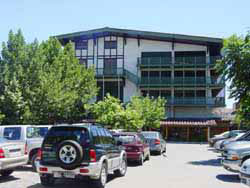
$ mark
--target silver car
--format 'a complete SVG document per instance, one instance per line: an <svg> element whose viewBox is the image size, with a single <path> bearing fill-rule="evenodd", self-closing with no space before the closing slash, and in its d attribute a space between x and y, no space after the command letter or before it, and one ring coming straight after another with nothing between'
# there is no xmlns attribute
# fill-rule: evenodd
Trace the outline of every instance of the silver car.
<svg viewBox="0 0 250 188"><path fill-rule="evenodd" d="M248 141L235 141L225 146L225 150L223 153L224 159L222 160L222 164L226 170L227 169L229 171L238 173L241 166L244 161L250 158L250 142Z"/></svg>
<svg viewBox="0 0 250 188"><path fill-rule="evenodd" d="M21 166L26 164L28 160L28 155L24 153L26 153L25 144L21 142L9 142L5 139L4 138L0 138L0 174L3 176L8 176L13 172L15 167Z"/></svg>
<svg viewBox="0 0 250 188"><path fill-rule="evenodd" d="M156 131L145 131L141 132L145 138L147 143L149 144L150 148L150 152L157 152L159 154L163 154L161 153L166 152L166 141L165 141L160 133Z"/></svg>

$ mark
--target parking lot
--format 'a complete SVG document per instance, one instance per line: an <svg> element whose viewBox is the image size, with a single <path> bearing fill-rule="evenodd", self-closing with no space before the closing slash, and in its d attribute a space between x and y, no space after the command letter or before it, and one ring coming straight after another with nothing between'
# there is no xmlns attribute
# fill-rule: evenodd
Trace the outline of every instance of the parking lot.
<svg viewBox="0 0 250 188"><path fill-rule="evenodd" d="M219 154L215 153L205 144L185 144L167 143L167 153L162 156L152 155L150 161L145 161L144 166L138 166L135 164L130 164L126 176L121 178L110 177L106 187L109 188L120 188L137 187L152 188L157 186L159 188L163 187L174 188L186 187L199 188L240 188L246 187L241 184L236 174L228 172L220 166L220 161ZM42 188L38 174L31 171L31 167L27 166L19 169L10 177L7 179L0 179L0 188ZM58 188L68 188L72 187L77 188L90 188L91 186L80 181L70 180L61 180L53 187Z"/></svg>

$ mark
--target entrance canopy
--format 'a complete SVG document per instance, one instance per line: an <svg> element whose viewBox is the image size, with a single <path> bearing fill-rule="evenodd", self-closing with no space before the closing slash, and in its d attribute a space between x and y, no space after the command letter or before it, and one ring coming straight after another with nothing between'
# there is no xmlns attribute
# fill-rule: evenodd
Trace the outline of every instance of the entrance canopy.
<svg viewBox="0 0 250 188"><path fill-rule="evenodd" d="M218 125L216 121L217 120L207 120L193 121L177 120L164 120L166 121L161 121L161 126L164 127L203 127L201 128L210 127L216 127Z"/></svg>

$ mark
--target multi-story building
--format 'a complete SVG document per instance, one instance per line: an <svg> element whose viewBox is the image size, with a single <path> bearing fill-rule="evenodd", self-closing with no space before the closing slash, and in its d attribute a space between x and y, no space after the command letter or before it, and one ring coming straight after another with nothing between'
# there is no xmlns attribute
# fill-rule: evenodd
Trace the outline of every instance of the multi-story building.
<svg viewBox="0 0 250 188"><path fill-rule="evenodd" d="M60 40L63 45L71 41L74 43L76 57L79 58L80 63L87 67L94 66L96 70L97 85L100 89L96 100L102 100L107 93L119 98L124 102L128 102L132 96L138 95L156 97L160 96L167 99L167 112L166 117L172 121L183 120L195 123L202 121L209 121L220 118L217 114L213 113L213 108L225 106L225 84L224 79L215 71L215 62L220 56L220 51L222 47L222 39L216 38L185 35L153 32L110 28L104 28L67 34L55 36Z"/></svg>

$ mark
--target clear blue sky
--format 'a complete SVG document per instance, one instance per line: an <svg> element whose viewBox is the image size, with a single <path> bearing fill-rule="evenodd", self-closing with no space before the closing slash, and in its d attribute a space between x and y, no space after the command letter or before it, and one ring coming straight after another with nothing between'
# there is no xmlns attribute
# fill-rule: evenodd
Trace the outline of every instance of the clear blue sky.
<svg viewBox="0 0 250 188"><path fill-rule="evenodd" d="M39 41L46 40L49 36L85 30L107 26L112 27L175 33L208 36L225 38L235 33L239 35L245 34L247 30L250 30L250 0L209 0L205 1L199 0L155 0L151 1L143 0L127 0L123 1L115 0L93 0L89 1L85 0L6 0L1 2L0 9L0 41L6 41L10 29L15 30L21 28L28 42L32 41L36 37ZM232 100L227 100L227 106L231 108Z"/></svg>

